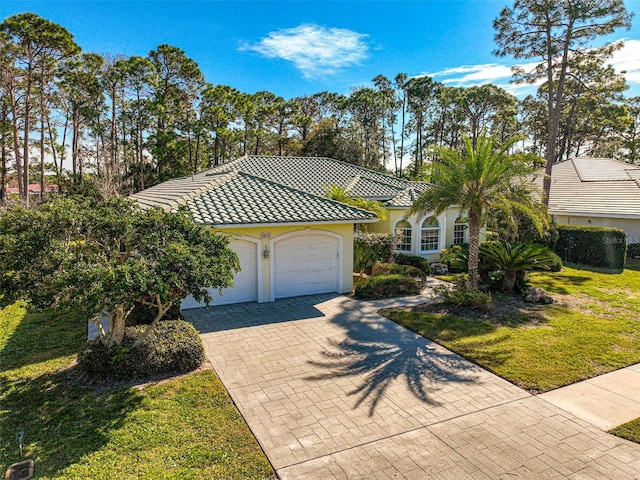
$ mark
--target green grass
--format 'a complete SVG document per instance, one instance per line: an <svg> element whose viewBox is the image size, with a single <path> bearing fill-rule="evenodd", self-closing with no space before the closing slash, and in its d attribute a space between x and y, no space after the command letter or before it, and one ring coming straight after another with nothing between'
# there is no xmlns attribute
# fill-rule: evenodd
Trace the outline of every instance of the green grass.
<svg viewBox="0 0 640 480"><path fill-rule="evenodd" d="M125 479L129 478L164 479L259 479L272 478L273 470L213 370L204 370L166 381L137 386L102 386L94 388L73 384L70 367L83 342L86 323L75 315L27 314L20 304L0 310L0 466L2 473L9 464L29 458L35 460L37 479ZM20 456L17 437L18 432L24 432L24 453Z"/></svg>
<svg viewBox="0 0 640 480"><path fill-rule="evenodd" d="M384 312L389 318L422 335L437 342L521 387L534 392L543 392L614 370L640 361L640 272L631 269L619 274L607 274L568 268L559 273L533 273L530 278L531 283L559 295L560 302L532 314L530 318L522 318L521 312L513 311L515 322L501 319L478 320L459 318L415 310L398 310Z"/></svg>
<svg viewBox="0 0 640 480"><path fill-rule="evenodd" d="M640 443L640 418L624 424L615 428L609 432L619 437L638 443Z"/></svg>

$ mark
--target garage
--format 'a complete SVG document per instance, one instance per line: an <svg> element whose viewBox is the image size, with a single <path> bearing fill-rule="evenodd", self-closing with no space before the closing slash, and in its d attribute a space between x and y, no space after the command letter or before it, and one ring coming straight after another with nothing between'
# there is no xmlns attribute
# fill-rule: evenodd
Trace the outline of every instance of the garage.
<svg viewBox="0 0 640 480"><path fill-rule="evenodd" d="M231 239L229 247L236 252L242 270L235 275L233 287L223 289L220 294L216 290L210 289L209 292L212 297L211 305L220 305L258 301L258 280L259 276L258 267L258 244L252 241L241 239ZM200 308L206 306L203 304L198 304L193 297L189 296L182 301L181 309Z"/></svg>
<svg viewBox="0 0 640 480"><path fill-rule="evenodd" d="M274 240L272 249L273 257L271 269L272 275L272 299L333 292L341 292L342 267L341 252L342 243L340 237L329 232L303 231L286 235Z"/></svg>

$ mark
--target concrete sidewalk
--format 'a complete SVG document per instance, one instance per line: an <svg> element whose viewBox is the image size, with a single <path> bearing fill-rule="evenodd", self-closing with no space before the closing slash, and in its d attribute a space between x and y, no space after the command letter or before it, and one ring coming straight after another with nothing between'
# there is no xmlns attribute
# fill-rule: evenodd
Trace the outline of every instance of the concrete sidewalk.
<svg viewBox="0 0 640 480"><path fill-rule="evenodd" d="M539 395L540 398L606 431L640 417L640 363L632 366L580 382L552 391Z"/></svg>
<svg viewBox="0 0 640 480"><path fill-rule="evenodd" d="M208 357L281 479L446 479L545 478L640 479L640 446L607 434L596 426L538 396L534 396L375 313L381 307L428 302L428 296L362 303L342 296L326 295L282 300L265 304L247 304L185 311L185 315L201 332Z"/></svg>

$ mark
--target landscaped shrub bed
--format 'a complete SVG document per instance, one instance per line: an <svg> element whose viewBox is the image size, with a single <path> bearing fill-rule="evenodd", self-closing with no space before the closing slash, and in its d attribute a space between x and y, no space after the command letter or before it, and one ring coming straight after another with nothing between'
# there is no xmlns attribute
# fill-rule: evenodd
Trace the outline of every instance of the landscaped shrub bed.
<svg viewBox="0 0 640 480"><path fill-rule="evenodd" d="M372 276L357 286L355 292L355 297L363 299L374 299L385 298L408 295L417 295L421 292L422 286L421 282L407 276L395 274L385 275Z"/></svg>
<svg viewBox="0 0 640 480"><path fill-rule="evenodd" d="M378 263L373 266L371 270L371 276L382 275L386 275L395 274L402 275L422 280L422 281L426 280L426 273L422 270L410 265L404 265L393 263Z"/></svg>
<svg viewBox="0 0 640 480"><path fill-rule="evenodd" d="M99 339L89 340L78 356L78 364L81 370L93 379L126 379L143 378L172 373L184 373L198 368L204 362L204 352L201 340L198 334L190 323L179 321L161 321L143 343L136 348L132 348L134 342L147 326L126 327L122 346L107 348Z"/></svg>
<svg viewBox="0 0 640 480"><path fill-rule="evenodd" d="M421 270L428 275L430 272L429 261L425 258L418 256L401 254L399 253L394 253L393 256L394 262L401 265L407 265L412 266Z"/></svg>
<svg viewBox="0 0 640 480"><path fill-rule="evenodd" d="M627 247L626 233L620 229L604 227L564 225L558 225L558 239L553 250L565 261L590 266L617 269L624 269Z"/></svg>
<svg viewBox="0 0 640 480"><path fill-rule="evenodd" d="M364 272L368 274L371 272L371 268L377 263L383 263L387 262L392 258L393 242L391 235L379 233L371 233L359 231L354 231L354 271L359 272Z"/></svg>

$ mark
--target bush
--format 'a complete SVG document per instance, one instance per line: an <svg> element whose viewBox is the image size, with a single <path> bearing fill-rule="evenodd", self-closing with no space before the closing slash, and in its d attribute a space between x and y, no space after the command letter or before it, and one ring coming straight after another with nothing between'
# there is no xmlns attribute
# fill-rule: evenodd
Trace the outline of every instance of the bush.
<svg viewBox="0 0 640 480"><path fill-rule="evenodd" d="M418 256L401 254L399 253L394 253L393 256L395 263L402 265L408 265L414 267L423 271L427 276L430 272L429 261L425 258Z"/></svg>
<svg viewBox="0 0 640 480"><path fill-rule="evenodd" d="M147 326L126 327L123 344L119 347L108 348L98 339L88 341L78 357L78 364L81 370L91 378L100 379L113 379L120 380L124 379L145 378L157 375L180 373L184 373L198 368L204 362L204 351L201 340L197 332L189 322L179 321L160 321L155 329L144 342L136 348L132 348L133 343Z"/></svg>
<svg viewBox="0 0 640 480"><path fill-rule="evenodd" d="M553 250L565 261L590 266L617 269L624 269L627 246L626 232L620 229L604 227L558 225L559 238Z"/></svg>
<svg viewBox="0 0 640 480"><path fill-rule="evenodd" d="M561 257L559 256L555 253L551 251L548 254L551 259L549 265L549 270L552 272L559 272L561 271L563 267L563 263ZM535 268L533 270L535 271L544 270L540 268Z"/></svg>
<svg viewBox="0 0 640 480"><path fill-rule="evenodd" d="M490 293L487 293L480 290L476 290L468 289L464 283L460 283L452 288L447 285L438 285L433 288L433 293L442 298L443 302L449 304L486 312L491 309L492 297Z"/></svg>
<svg viewBox="0 0 640 480"><path fill-rule="evenodd" d="M155 318L157 314L157 308L137 302L127 318L127 326L146 325L150 324ZM180 300L172 305L170 309L164 315L161 320L184 320L180 312Z"/></svg>
<svg viewBox="0 0 640 480"><path fill-rule="evenodd" d="M359 231L354 231L354 271L370 273L373 266L377 263L383 263L387 262L392 258L393 240L391 234L375 233L371 233Z"/></svg>
<svg viewBox="0 0 640 480"><path fill-rule="evenodd" d="M396 296L413 295L420 294L422 287L421 283L410 277L394 274L396 275L380 275L371 277L357 286L355 292L355 297L363 299L374 299L387 298Z"/></svg>
<svg viewBox="0 0 640 480"><path fill-rule="evenodd" d="M466 244L455 245L441 250L440 255L440 262L446 264L448 267L450 273L463 273L468 271L468 263L469 245L465 243Z"/></svg>
<svg viewBox="0 0 640 480"><path fill-rule="evenodd" d="M371 270L371 276L397 274L419 279L425 281L427 276L424 271L410 265L404 265L393 263L378 263L373 266Z"/></svg>

